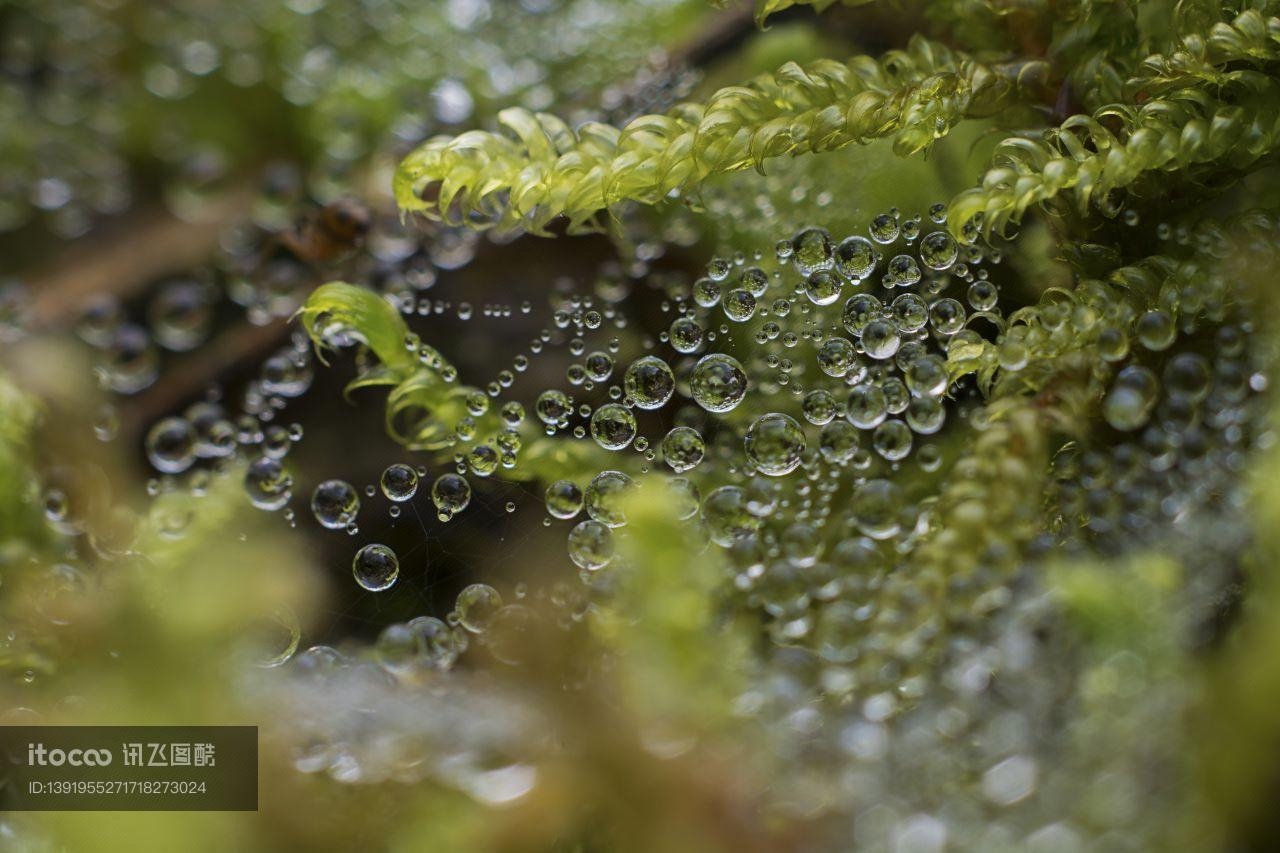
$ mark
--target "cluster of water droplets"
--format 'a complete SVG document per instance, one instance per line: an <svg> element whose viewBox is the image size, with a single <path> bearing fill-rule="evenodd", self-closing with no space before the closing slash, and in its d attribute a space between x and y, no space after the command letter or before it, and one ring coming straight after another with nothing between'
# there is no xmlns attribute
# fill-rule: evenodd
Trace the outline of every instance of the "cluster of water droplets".
<svg viewBox="0 0 1280 853"><path fill-rule="evenodd" d="M778 244L773 257L717 257L696 282L668 284L663 307L672 317L666 332L645 344L651 351L617 365L615 340L604 350L586 353L586 341L575 342L585 357L568 370L571 384L614 381L600 405L577 404L565 389L548 389L539 396L535 410L549 432L571 430L609 452L640 451L642 461L621 463L584 482L557 481L547 489L547 512L556 519L578 519L568 539L574 564L592 571L606 566L614 551L612 537L625 523L603 498L634 486L628 473L656 471L658 457L674 476L669 483L703 525L712 541L741 550L744 541L756 541L764 520L795 515L797 540L820 540L836 492L852 488L853 533L881 541L899 532L904 499L890 477L913 456L926 472L938 469L943 455L931 441L955 412L945 358L952 340L973 340L970 317L999 322L997 285L989 280L982 251L959 247L936 208L927 223L891 212L874 219L866 233L837 240L821 228L807 229ZM741 584L768 589L769 571Z"/></svg>
<svg viewBox="0 0 1280 853"><path fill-rule="evenodd" d="M1103 418L1114 433L1068 444L1053 458L1054 510L1065 522L1045 543L1075 549L1130 548L1162 537L1170 524L1210 510L1244 512L1238 482L1247 471L1250 454L1260 439L1271 440L1257 428L1265 419L1265 396L1268 380L1246 345L1253 323L1244 319L1220 324L1193 345L1157 363L1133 362L1116 373L1102 403ZM1156 344L1151 350L1166 350L1162 337Z"/></svg>
<svg viewBox="0 0 1280 853"><path fill-rule="evenodd" d="M1067 639L1038 573L1052 554L1118 553L1150 545L1230 553L1244 540L1237 517L1243 511L1241 477L1251 451L1267 438L1259 394L1268 383L1245 346L1252 328L1226 311L1212 279L1197 279L1146 311L1043 308L1040 328L1009 324L1012 306L1001 294L998 250L957 244L937 208L927 218L875 217L867 232L839 239L816 227L779 242L772 259L740 255L717 259L689 286L667 285L668 331L627 363L589 373L602 382L618 375L606 405L576 411L591 427L573 434L618 457L617 464L581 481L558 479L545 489L548 515L569 523L568 554L590 586L619 566L619 537L627 536L626 492L664 487L678 517L729 556L731 585L745 606L761 610L776 648L768 655L771 678L739 698L743 711L814 754L793 776L797 814L875 802L857 814L855 835L862 843L932 850L950 845L1072 851L1125 826L1139 839L1157 828L1134 825L1144 806L1086 794L1080 774L1055 784L1046 773L1095 721L1085 713L1071 732L1059 732L1056 684L1072 684L1076 676L1058 656ZM1035 356L1044 334L1067 328L1094 333L1102 362L1118 365L1101 394L1102 430L1062 448L1053 461L1045 531L1012 576L995 571L1009 556L993 552L951 607L917 622L924 581L895 575L934 526L932 512L941 482L960 489L972 466L947 467L964 449L965 437L984 428L975 380L952 381L947 356L994 346L1000 371L1014 376ZM1101 742L1079 751L1079 768L1095 767L1111 792L1138 789L1136 754ZM1154 754L1173 749L1157 719L1110 710L1127 736ZM1196 614L1227 579L1207 570L1192 583L1178 605ZM547 429L565 430L573 422L575 401L562 391L545 391ZM1186 700L1175 680L1127 672L1136 684L1173 704ZM933 670L933 647L950 662ZM1118 674L1124 661L1102 667Z"/></svg>
<svg viewBox="0 0 1280 853"><path fill-rule="evenodd" d="M1144 784L1136 754L1162 755L1164 716L1186 707L1184 691L1133 651L1103 662L1069 701L1121 705L1101 727L1085 708L1064 731L1061 695L1078 677L1058 611L1037 579L1043 561L1060 555L1117 554L1153 541L1217 564L1243 539L1241 478L1253 449L1275 438L1258 427L1267 380L1248 345L1254 327L1195 292L1181 292L1133 318L1043 309L1040 329L1100 327L1095 348L1114 369L1098 393L1102 424L1053 455L1045 529L1016 575L1000 574L1008 554L986 553L972 578L905 578L901 570L931 526L941 482L964 483L968 469L952 465L981 422L975 381L952 381L950 354L996 344L999 370L1016 375L1040 343L1011 317L996 249L957 243L938 207L917 218L887 210L854 235L809 228L783 237L772 251L720 256L693 280L658 270L667 245L690 245L695 235L677 213L660 236L639 240L629 267L607 270L585 288L555 286L550 322L491 377L461 394L463 412L431 433L431 451L391 449L376 483L299 476L295 455L306 436L289 409L316 382L313 343L300 332L270 346L241 388L215 388L193 403L168 406L136 432L155 476L148 487L164 538L182 538L196 511L175 497L204 495L214 478L235 474L250 505L342 543L353 591L388 598L433 571L366 533L375 512L396 519L430 505L422 535L483 505L535 504L564 542L563 566L579 575L532 593L489 577L471 578L441 612L384 625L371 645L303 645L296 619L280 614L280 644L257 663L279 678L259 684L298 743L294 766L345 782L442 778L485 802L505 803L531 790L546 727L533 706L466 671L480 652L508 667L525 663L538 620L577 626L624 566L630 499L640 489L658 489L687 534L725 559L724 597L765 626L760 676L736 698L735 709L786 747L777 805L798 815L848 814L853 841L866 848L1067 851L1138 846ZM11 136L0 181L0 233L38 222L67 238L135 205L134 139L149 139L170 213L197 221L237 193L227 128L243 127L239 98L209 121L182 120L212 103L211 86L265 94L318 128L324 144L315 162L267 164L247 221L222 232L211 269L157 281L141 299L95 297L75 323L108 400L166 398L165 368L220 343L232 313L260 329L294 314L317 283L338 274L379 291L420 329L443 317L497 325L533 313L533 304L456 302L433 291L441 277L472 262L483 240L468 230L435 228L427 241L395 215L376 215L350 244L294 217L308 198L333 203L385 138L399 148L439 129L479 120L498 103L546 109L565 85L648 63L631 88L611 87L593 117L654 111L687 89L687 80L643 55L649 40L628 35L680 14L672 0L600 6L592 0L527 0L515 14L491 1L232 4L182 0L121 15L117 3L26 2L0 34L0 117ZM52 529L83 534L85 474L53 467L40 500ZM31 319L31 292L0 282L0 344L20 337ZM83 589L87 575L72 554L56 566L39 614L62 626L59 592ZM120 505L112 535L89 533L90 548L105 557L128 553L137 525ZM425 330L404 342L447 387L464 388ZM117 441L130 407L105 403L91 425L98 440ZM634 295L661 302L661 329L647 337L630 304ZM445 29L468 35L424 45L403 34ZM590 45L559 23L566 17L596 22ZM1187 236L1161 224L1156 238L1185 245ZM338 328L332 345L359 345L359 336ZM824 189L811 201L828 210L837 199ZM1193 592L1210 599L1216 577Z"/></svg>
<svg viewBox="0 0 1280 853"><path fill-rule="evenodd" d="M467 386L424 329L438 316L494 324L533 313L532 305L455 303L427 295L439 273L466 264L476 250L475 238L444 230L423 243L377 221L352 264L413 326L404 346L462 405L449 423L416 416L392 423L432 440L429 452L393 451L375 485L330 478L296 484L289 458L304 434L284 413L315 381L313 342L299 331L265 359L237 397L217 393L151 424L144 440L157 498L237 468L250 503L298 523L293 506L303 505L323 535L348 534L353 583L377 596L427 579L360 527L376 505L394 519L429 500L439 524L496 501L539 503L579 578L533 594L492 581L465 584L446 613L389 623L368 648L300 647L298 629L286 623L284 649L260 663L288 671L283 690L304 708L319 690L384 695L462 673L470 649L511 667L527 660L529 635L550 611L565 626L577 625L625 566L628 508L638 490L657 489L691 538L723 556L725 596L759 618L771 643L761 657L767 674L737 698L736 709L801 755L784 805L802 815L872 803L857 814L855 834L864 843L939 850L947 843L1072 850L1126 817L1047 775L1055 751L1069 746L1055 734L1054 682L1070 682L1069 663L1057 658L1055 610L1035 582L1036 561L1058 549L1118 551L1163 535L1171 521L1239 503L1236 481L1257 438L1258 394L1267 385L1247 347L1251 325L1220 311L1203 324L1159 306L1132 318L1042 308L1041 329L1098 328L1096 351L1116 369L1100 392L1101 430L1065 446L1053 458L1046 530L1014 577L996 571L1009 557L998 553L929 619L927 586L900 571L935 525L934 508L943 484L963 484L971 469L953 464L984 423L977 382L953 377L951 355L995 346L1000 370L1016 375L1042 343L1008 316L1019 306L1003 293L999 250L958 244L936 208L921 218L883 213L862 233L842 236L811 227L780 240L772 252L716 257L696 279L650 271L644 284L611 267L585 290L556 286L549 322L485 384ZM450 766L439 743L393 756L351 736L351 727L299 711L307 741L296 766L346 781L447 775L477 796L499 802L529 788L528 718L494 710L488 688L469 691L450 679L446 692L491 724L459 721L471 746L499 740L502 774L481 765ZM162 287L133 322L119 306L91 306L77 330L95 351L138 328L153 351L185 352L209 334L212 298L197 311L190 280ZM377 371L357 330L316 323L321 343L356 350L358 370ZM653 287L664 315L649 337L631 317L629 301L639 287ZM258 321L297 307L297 292L269 308L267 290L241 302ZM44 498L51 523L73 524L74 510L56 484ZM151 384L112 378L131 373L98 368L106 390L130 396ZM1134 769L1095 750L1088 756L1123 785ZM107 412L94 428L107 441L119 430ZM388 726L412 729L387 700ZM1155 692L1175 689L1153 677L1144 682Z"/></svg>

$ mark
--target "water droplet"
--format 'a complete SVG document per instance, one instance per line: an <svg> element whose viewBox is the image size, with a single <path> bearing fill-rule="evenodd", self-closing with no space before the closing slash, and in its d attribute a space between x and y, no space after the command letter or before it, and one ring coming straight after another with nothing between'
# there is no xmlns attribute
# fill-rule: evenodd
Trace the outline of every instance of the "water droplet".
<svg viewBox="0 0 1280 853"><path fill-rule="evenodd" d="M471 498L471 488L469 483L463 476L456 474L444 474L436 479L432 488L432 500L437 509L441 513L452 516L462 511L469 505Z"/></svg>
<svg viewBox="0 0 1280 853"><path fill-rule="evenodd" d="M190 468L196 458L196 433L190 422L182 418L170 417L158 422L149 430L146 441L146 452L149 460L155 469L161 473L172 474L180 473Z"/></svg>
<svg viewBox="0 0 1280 853"><path fill-rule="evenodd" d="M1171 398L1186 400L1193 403L1198 403L1208 395L1211 385L1211 377L1209 365L1204 357L1194 353L1180 353L1172 358L1164 368L1164 384Z"/></svg>
<svg viewBox="0 0 1280 853"><path fill-rule="evenodd" d="M710 412L721 413L734 409L742 400L747 392L748 380L745 371L737 360L728 355L716 353L702 357L692 370L689 381L692 396L700 406Z"/></svg>
<svg viewBox="0 0 1280 853"><path fill-rule="evenodd" d="M858 430L848 420L833 420L824 426L819 436L819 449L824 459L833 464L842 465L850 461L859 447Z"/></svg>
<svg viewBox="0 0 1280 853"><path fill-rule="evenodd" d="M704 457L706 448L702 437L695 429L685 426L677 426L668 432L661 445L664 462L678 474L696 467Z"/></svg>
<svg viewBox="0 0 1280 853"><path fill-rule="evenodd" d="M894 257L888 263L884 281L885 286L898 287L908 287L919 282L921 278L921 272L914 258L909 255L902 254Z"/></svg>
<svg viewBox="0 0 1280 853"><path fill-rule="evenodd" d="M1108 423L1117 430L1130 431L1138 429L1146 424L1159 396L1159 382L1152 371L1140 365L1132 365L1119 372L1103 404L1103 414Z"/></svg>
<svg viewBox="0 0 1280 853"><path fill-rule="evenodd" d="M895 298L890 306L890 311L901 332L908 333L913 333L923 328L927 323L929 318L927 305L922 298L913 293L904 293Z"/></svg>
<svg viewBox="0 0 1280 853"><path fill-rule="evenodd" d="M649 410L657 409L664 405L674 393L675 383L674 375L666 362L655 356L645 356L633 362L628 368L624 377L624 392L639 408Z"/></svg>
<svg viewBox="0 0 1280 853"><path fill-rule="evenodd" d="M802 412L806 420L815 425L825 425L834 418L838 410L838 405L834 396L828 391L824 389L818 389L806 394L802 404Z"/></svg>
<svg viewBox="0 0 1280 853"><path fill-rule="evenodd" d="M291 498L292 477L279 460L264 456L252 461L246 471L244 483L250 500L254 506L262 510L273 511L283 508Z"/></svg>
<svg viewBox="0 0 1280 853"><path fill-rule="evenodd" d="M604 449L614 451L626 448L637 435L637 423L634 414L622 404L610 403L600 407L592 414L590 423L591 435L598 445Z"/></svg>
<svg viewBox="0 0 1280 853"><path fill-rule="evenodd" d="M559 519L571 519L581 511L584 501L583 491L574 483L568 480L558 480L548 486L545 493L545 501L549 514Z"/></svg>
<svg viewBox="0 0 1280 853"><path fill-rule="evenodd" d="M846 338L835 336L824 341L818 349L817 360L821 371L829 376L839 378L845 377L857 363L857 354L854 345Z"/></svg>
<svg viewBox="0 0 1280 853"><path fill-rule="evenodd" d="M762 473L772 476L781 476L789 473L799 466L806 444L804 431L794 419L783 413L769 413L756 419L748 429L744 438L744 448L748 457Z"/></svg>
<svg viewBox="0 0 1280 853"><path fill-rule="evenodd" d="M394 463L385 469L380 479L381 490L385 497L394 502L403 502L412 499L417 493L419 482L419 475L411 466L401 463Z"/></svg>
<svg viewBox="0 0 1280 853"><path fill-rule="evenodd" d="M476 583L468 586L459 593L455 606L459 624L470 633L482 634L489 628L491 621L502 606L502 598L495 588L486 584Z"/></svg>
<svg viewBox="0 0 1280 853"><path fill-rule="evenodd" d="M937 271L943 271L951 267L955 262L958 256L958 245L952 236L944 231L935 231L925 236L921 241L919 246L920 258L927 268Z"/></svg>
<svg viewBox="0 0 1280 853"><path fill-rule="evenodd" d="M800 275L806 277L819 270L831 269L834 265L834 248L830 235L826 230L818 228L809 228L799 232L792 239L793 252L791 260Z"/></svg>
<svg viewBox="0 0 1280 853"><path fill-rule="evenodd" d="M759 298L763 296L767 290L769 280L767 274L761 269L757 267L750 267L743 272L739 279L739 287L746 290L754 297Z"/></svg>
<svg viewBox="0 0 1280 853"><path fill-rule="evenodd" d="M869 357L879 360L891 359L901 346L901 339L897 328L892 323L882 320L873 320L863 328L860 338L864 351Z"/></svg>
<svg viewBox="0 0 1280 853"><path fill-rule="evenodd" d="M853 335L859 335L868 324L881 317L884 309L880 300L869 294L861 293L853 296L846 300L842 315L842 322L846 330Z"/></svg>
<svg viewBox="0 0 1280 853"><path fill-rule="evenodd" d="M806 278L805 288L806 294L811 302L820 306L831 304L839 298L843 285L843 281L835 272L828 270L818 270Z"/></svg>
<svg viewBox="0 0 1280 853"><path fill-rule="evenodd" d="M546 425L556 425L566 418L571 410L571 404L567 396L563 392L554 389L545 391L539 395L535 404L535 410L540 420Z"/></svg>
<svg viewBox="0 0 1280 853"><path fill-rule="evenodd" d="M876 427L885 419L887 412L887 404L882 386L871 383L861 383L850 390L846 405L846 416L852 425L861 429L870 429Z"/></svg>
<svg viewBox="0 0 1280 853"><path fill-rule="evenodd" d="M757 300L750 292L744 289L734 289L724 296L722 307L727 318L734 322L744 322L751 319L755 313L757 305Z"/></svg>
<svg viewBox="0 0 1280 853"><path fill-rule="evenodd" d="M634 481L624 473L616 471L603 471L593 479L586 490L584 503L589 517L610 527L619 527L626 523L624 507L626 493L634 486Z"/></svg>
<svg viewBox="0 0 1280 853"><path fill-rule="evenodd" d="M382 544L368 544L359 549L354 556L352 565L353 575L358 584L365 589L374 592L383 591L390 588L396 582L399 572L398 558L392 549Z"/></svg>
<svg viewBox="0 0 1280 853"><path fill-rule="evenodd" d="M348 482L338 479L332 479L323 482L316 486L311 499L311 509L318 522L327 529L336 530L344 529L350 524L354 522L360 507L360 500L356 489Z"/></svg>
<svg viewBox="0 0 1280 853"><path fill-rule="evenodd" d="M428 616L421 616L408 621L407 626L414 632L420 656L420 660L424 666L439 669L447 669L452 665L463 648L464 644L460 642L458 635L442 620Z"/></svg>
<svg viewBox="0 0 1280 853"><path fill-rule="evenodd" d="M968 290L967 296L970 306L979 311L993 311L997 305L999 292L995 284L987 280L979 280L972 283Z"/></svg>
<svg viewBox="0 0 1280 853"><path fill-rule="evenodd" d="M868 230L873 240L881 244L888 244L896 240L899 234L899 222L897 216L890 213L883 213L874 217L869 225Z"/></svg>
<svg viewBox="0 0 1280 853"><path fill-rule="evenodd" d="M721 486L710 493L704 498L701 509L702 516L707 525L708 532L714 542L724 547L729 547L736 540L748 536L760 527L760 519L747 510L745 491L737 486Z"/></svg>
<svg viewBox="0 0 1280 853"><path fill-rule="evenodd" d="M695 352L702 344L704 336L704 330L694 319L683 317L674 320L669 329L669 338L673 348L679 353L688 354Z"/></svg>
<svg viewBox="0 0 1280 853"><path fill-rule="evenodd" d="M872 444L877 453L887 460L892 461L898 461L907 457L912 449L913 435L909 427L900 420L890 419L884 421L876 427L873 435Z"/></svg>
<svg viewBox="0 0 1280 853"><path fill-rule="evenodd" d="M939 396L946 391L948 381L946 364L939 356L927 355L916 359L907 366L905 373L905 384L914 396Z"/></svg>
<svg viewBox="0 0 1280 853"><path fill-rule="evenodd" d="M868 481L857 488L851 502L851 510L853 518L859 529L866 535L875 539L887 539L895 535L900 528L899 516L902 509L902 498L900 488L892 482L882 479L875 479Z"/></svg>
<svg viewBox="0 0 1280 853"><path fill-rule="evenodd" d="M176 281L164 286L147 307L149 323L157 342L164 348L174 351L188 351L200 345L207 338L212 320L212 306L211 289L194 281Z"/></svg>
<svg viewBox="0 0 1280 853"><path fill-rule="evenodd" d="M944 336L954 335L963 329L967 317L965 309L957 300L950 298L941 298L932 303L930 307L930 322L935 331Z"/></svg>
<svg viewBox="0 0 1280 853"><path fill-rule="evenodd" d="M866 280L874 272L878 259L877 253L872 243L864 237L858 236L852 236L841 242L837 250L837 266L840 272L852 279Z"/></svg>
<svg viewBox="0 0 1280 853"><path fill-rule="evenodd" d="M1174 342L1177 332L1176 326L1171 315L1165 311L1157 310L1146 311L1138 320L1135 331L1138 338L1144 347L1152 351L1162 351L1169 348Z"/></svg>
<svg viewBox="0 0 1280 853"><path fill-rule="evenodd" d="M604 567L612 560L614 553L613 534L609 527L597 521L589 519L581 522L572 529L568 538L568 553L574 564L585 570L597 570Z"/></svg>

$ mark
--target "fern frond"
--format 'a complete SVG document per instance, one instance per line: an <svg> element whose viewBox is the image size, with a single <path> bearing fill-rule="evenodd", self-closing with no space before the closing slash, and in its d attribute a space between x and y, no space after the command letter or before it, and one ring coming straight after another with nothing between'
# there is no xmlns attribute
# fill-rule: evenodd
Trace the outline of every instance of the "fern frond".
<svg viewBox="0 0 1280 853"><path fill-rule="evenodd" d="M1071 4L1055 3L1051 14L1057 19L1047 53L1053 60L1056 67L1066 69L1071 97L1088 112L1114 102L1131 102L1126 85L1137 69L1151 59L1170 55L1189 48L1192 54L1199 52L1197 44L1209 40L1211 31L1247 11L1265 15L1274 13L1270 0L1262 3L1226 4L1204 0L1145 0L1141 3L1099 3L1092 0L1081 0ZM1173 83L1160 91L1189 85Z"/></svg>
<svg viewBox="0 0 1280 853"><path fill-rule="evenodd" d="M1231 277L1217 267L1229 245L1228 232L1236 238L1275 236L1275 218L1263 215L1229 223L1225 228L1209 222L1195 234L1199 250L1182 260L1160 254L1115 270L1104 280L1085 280L1070 290L1052 289L1039 302L1011 315L1009 327L995 344L974 338L948 354L953 375L975 374L986 379L987 405L974 422L978 431L970 450L958 460L929 514L933 517L918 548L909 556L911 576L938 601L977 572L1012 572L1019 565L1017 555L1042 523L1041 507L1024 496L1041 492L1048 472L1049 434L1074 432L1093 421L1114 366L1103 353L1103 336L1137 337L1138 318L1153 308L1166 313L1181 328L1188 331L1199 317L1218 318L1231 297ZM1000 370L1000 348L1013 343L1023 352L1017 369ZM979 617L990 602L974 601L971 606L949 611Z"/></svg>
<svg viewBox="0 0 1280 853"><path fill-rule="evenodd" d="M1019 569L1021 553L1042 522L1042 506L1026 497L1043 493L1048 473L1050 430L1043 414L1025 399L1006 400L966 437L968 444L919 521L920 538L910 553L898 558L900 570L886 573L876 594L877 605L864 627L867 637L895 637L894 644L869 643L852 667L861 684L876 684L886 664L906 667L910 673L928 672L945 653L957 622L985 619L1005 602L991 592L990 578L1007 578Z"/></svg>
<svg viewBox="0 0 1280 853"><path fill-rule="evenodd" d="M1138 339L1138 323L1145 312L1156 309L1166 313L1172 321L1186 327L1202 313L1218 311L1229 298L1229 277L1210 274L1217 257L1204 252L1181 260L1165 255L1155 255L1116 269L1103 280L1087 279L1070 290L1055 288L1047 291L1039 302L1009 315L1009 325L996 343L975 338L949 350L948 367L952 376L976 375L983 390L992 400L1029 397L1044 394L1057 406L1067 405L1064 416L1083 405L1080 400L1067 400L1062 382L1064 376L1080 387L1092 386L1111 369L1099 350L1105 337L1117 338L1127 342ZM1007 355L1014 347L1021 355L1017 369L1001 369L1001 348ZM1224 240L1212 231L1204 231L1203 242L1210 244Z"/></svg>
<svg viewBox="0 0 1280 853"><path fill-rule="evenodd" d="M346 391L379 386L390 387L385 416L387 432L400 444L414 450L458 452L458 424L466 417L473 422L474 445L495 442L509 428L493 410L477 416L469 414L466 399L484 391L457 382L457 371L439 352L412 335L399 312L387 299L372 290L341 282L332 282L317 288L297 314L320 356L340 343L362 343L378 361L349 384ZM527 480L553 474L549 479L593 472L588 443L555 440L535 430L527 421L518 431L518 464L503 472L508 479Z"/></svg>
<svg viewBox="0 0 1280 853"><path fill-rule="evenodd" d="M1245 169L1255 164L1280 142L1280 89L1269 79L1253 97L1241 103L1223 101L1197 89L1182 89L1139 106L1119 104L1106 107L1091 115L1075 115L1039 138L1013 137L998 145L991 168L984 175L981 186L961 193L950 205L949 220L957 231L980 216L984 231L1000 233L1020 221L1026 210L1068 193L1082 214L1096 207L1115 215L1113 192L1129 189L1151 173L1184 171L1209 162L1232 169Z"/></svg>
<svg viewBox="0 0 1280 853"><path fill-rule="evenodd" d="M878 60L859 56L846 64L823 59L804 68L794 63L742 85L719 90L707 104L682 104L663 115L641 116L621 130L591 122L575 131L556 117L519 110L504 110L499 119L512 135L472 131L456 138L433 138L403 160L395 179L396 198L402 209L455 223L545 234L548 223L563 214L571 232L599 229L598 213L626 200L655 204L669 197L690 196L709 175L762 166L771 157L826 151L891 136L897 152L905 155L925 149L964 118L994 115L1040 85L1047 71L1042 61L990 66L917 36L904 51L893 51Z"/></svg>
<svg viewBox="0 0 1280 853"><path fill-rule="evenodd" d="M1035 533L1042 508L1025 496L1040 493L1047 473L1049 427L1044 414L1024 399L1007 399L988 409L970 450L959 459L933 510L929 534L911 558L923 573L930 589L938 596L944 595L948 581L975 571L986 554L1003 553L1010 556Z"/></svg>
<svg viewBox="0 0 1280 853"><path fill-rule="evenodd" d="M1196 33L1183 36L1175 49L1166 55L1156 54L1145 59L1137 74L1125 84L1126 97L1131 99L1141 93L1148 96L1205 83L1219 89L1233 85L1255 90L1265 85L1268 75L1260 66L1280 60L1280 17L1268 16L1256 9L1248 9L1228 22L1215 23L1205 34Z"/></svg>

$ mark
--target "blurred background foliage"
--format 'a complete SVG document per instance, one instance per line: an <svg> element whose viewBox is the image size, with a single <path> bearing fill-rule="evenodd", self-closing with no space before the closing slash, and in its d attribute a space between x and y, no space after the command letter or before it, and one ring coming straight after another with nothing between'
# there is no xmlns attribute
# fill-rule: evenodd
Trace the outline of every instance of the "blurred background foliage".
<svg viewBox="0 0 1280 853"><path fill-rule="evenodd" d="M5 814L0 827L6 850L1271 850L1280 693L1275 531L1280 485L1267 378L1274 355L1274 3L931 1L725 4L697 0L10 0L0 5L0 723L257 724L262 732L258 813ZM1030 206L1014 242L982 246L1008 322L1022 309L1030 365L1011 368L1003 334L966 338L947 357L959 417L937 439L935 470L903 465L894 481L922 508L918 532L861 594L888 615L858 642L857 661L823 650L825 614L848 602L796 595L809 616L786 619L761 606L741 554L678 520L679 499L644 488L628 504L616 565L585 583L565 558L565 532L544 522L543 490L551 479L584 482L605 467L654 478L641 454L601 459L598 448L522 426L520 468L475 488L471 507L439 524L426 493L450 454L395 429L403 425L372 386L410 387L424 437L464 402L445 378L455 372L478 389L511 367L516 341L536 339L585 292L612 312L620 365L647 352L711 262L739 253L773 272L774 245L818 224L839 238L891 209L923 215L937 202L1013 217L1003 185L982 182L1018 138L1038 180L1055 153L1047 129L1119 101L1138 108L1172 81L1195 87L1211 105L1213 152L1134 169L1128 195ZM620 201L604 218L606 234L544 240L403 218L391 194L395 167L427 139L498 132L498 111L513 107L616 126L718 92L790 63L901 50L920 31L988 60L1048 63L1048 94L951 128L922 152L901 158L891 137L705 177L684 201L656 205ZM1176 455L1192 428L1172 412L1178 451L1153 448L1100 413L1116 372L1132 362L1158 371L1178 352L1203 353L1220 384L1240 382L1225 462L1197 482L1201 467L1124 472L1125 454ZM427 465L421 497L392 517L379 497L368 500L356 538L320 529L303 506L323 479L375 485L390 461ZM195 407L241 405L230 450L177 477L150 469L145 438L159 420ZM1108 339L1088 317L1167 308L1180 322L1176 347L1099 357ZM246 500L244 481L266 444L285 450L301 512L266 514ZM749 334L724 342L771 399L723 417L734 450L770 401L792 404ZM351 582L351 555L359 542L388 543L400 555L401 582L372 594ZM458 627L476 582L521 605L503 633ZM519 387L554 388L574 359L558 345L528 360ZM359 198L364 246L328 244L325 215ZM327 368L307 354L319 319L343 323ZM714 445L696 486L746 479ZM1131 141L1121 119L1100 117L1077 160L1105 151L1104 130ZM1140 489L1156 506L1135 533L1126 500ZM1262 30L1235 38L1214 27L1255 12ZM400 347L406 329L439 352L423 362ZM853 517L846 481L834 517ZM500 429L497 411L477 416L482 431Z"/></svg>

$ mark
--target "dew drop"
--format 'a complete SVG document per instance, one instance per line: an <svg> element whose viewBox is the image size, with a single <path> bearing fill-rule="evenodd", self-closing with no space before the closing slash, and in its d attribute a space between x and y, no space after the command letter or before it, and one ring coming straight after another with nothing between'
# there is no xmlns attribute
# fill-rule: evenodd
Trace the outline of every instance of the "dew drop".
<svg viewBox="0 0 1280 853"><path fill-rule="evenodd" d="M354 522L360 507L360 498L355 488L348 482L338 479L331 479L317 485L312 495L311 502L312 513L320 524L328 529L335 530L345 529L348 525Z"/></svg>
<svg viewBox="0 0 1280 853"><path fill-rule="evenodd" d="M367 544L358 550L353 559L353 575L358 584L365 589L374 592L383 591L390 588L396 582L399 572L398 558L392 549L383 544Z"/></svg>

